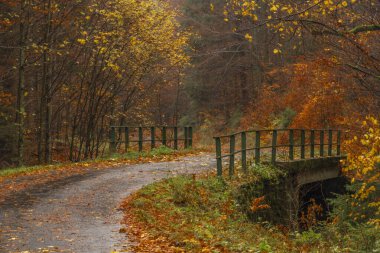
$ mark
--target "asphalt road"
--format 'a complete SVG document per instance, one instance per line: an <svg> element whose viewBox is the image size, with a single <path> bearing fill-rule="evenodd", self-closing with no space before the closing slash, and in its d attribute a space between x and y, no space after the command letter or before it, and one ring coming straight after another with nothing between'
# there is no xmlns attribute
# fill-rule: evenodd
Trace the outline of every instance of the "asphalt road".
<svg viewBox="0 0 380 253"><path fill-rule="evenodd" d="M37 188L26 190L7 199L5 203L0 204L0 252L46 252L109 253L114 250L128 252L128 248L132 242L128 241L127 235L120 233L122 214L117 208L127 196L144 186L160 179L186 173L197 173L208 169L214 166L214 160L209 154L184 158L178 161L133 165L117 168L91 171L83 175L72 176Z"/></svg>

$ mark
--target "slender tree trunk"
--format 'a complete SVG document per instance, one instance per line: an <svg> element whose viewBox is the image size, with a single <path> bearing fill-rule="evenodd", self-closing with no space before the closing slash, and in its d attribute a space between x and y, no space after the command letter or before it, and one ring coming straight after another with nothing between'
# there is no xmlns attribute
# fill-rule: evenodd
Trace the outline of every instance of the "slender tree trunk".
<svg viewBox="0 0 380 253"><path fill-rule="evenodd" d="M47 101L45 115L45 161L46 163L50 163L51 161L51 104L51 100L48 96Z"/></svg>
<svg viewBox="0 0 380 253"><path fill-rule="evenodd" d="M18 160L18 166L22 166L24 162L24 156L23 158L24 148L24 127L25 107L24 103L25 89L25 66L26 62L25 61L26 57L25 55L26 33L26 28L25 24L26 18L25 11L26 13L26 0L22 0L20 8L20 23L19 27L20 31L19 48L20 46L19 53L19 71L18 76L19 82L18 80L17 99L17 115L16 120L18 128L17 152Z"/></svg>
<svg viewBox="0 0 380 253"><path fill-rule="evenodd" d="M38 137L38 162L41 164L43 161L43 152L42 147L44 135L43 134L44 129L43 122L44 115L43 111L44 106L43 102L44 92L44 88L43 85L40 89L40 93L39 110L39 118Z"/></svg>
<svg viewBox="0 0 380 253"><path fill-rule="evenodd" d="M46 28L44 36L44 40L46 48L43 54L43 89L44 93L42 98L43 100L44 121L43 123L45 132L44 145L44 152L45 150L44 160L47 164L51 162L51 104L50 106L51 101L50 92L51 86L49 82L51 77L49 75L52 73L49 73L50 66L50 59L48 50L51 48L50 40L51 20L51 0L48 0L45 5L46 15Z"/></svg>
<svg viewBox="0 0 380 253"><path fill-rule="evenodd" d="M175 105L174 109L173 118L173 125L178 125L179 118L178 111L180 95L181 83L181 78L180 71L178 74L176 95Z"/></svg>

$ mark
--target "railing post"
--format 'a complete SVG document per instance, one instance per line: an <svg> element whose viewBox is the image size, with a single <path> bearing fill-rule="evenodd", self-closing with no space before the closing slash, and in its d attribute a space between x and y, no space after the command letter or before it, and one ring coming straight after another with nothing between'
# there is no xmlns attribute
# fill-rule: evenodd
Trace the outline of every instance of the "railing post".
<svg viewBox="0 0 380 253"><path fill-rule="evenodd" d="M260 131L256 131L255 144L255 163L258 164L260 163L260 142L261 136Z"/></svg>
<svg viewBox="0 0 380 253"><path fill-rule="evenodd" d="M154 149L155 147L155 127L151 127L151 149Z"/></svg>
<svg viewBox="0 0 380 253"><path fill-rule="evenodd" d="M337 132L337 156L340 156L341 154L341 132L339 129Z"/></svg>
<svg viewBox="0 0 380 253"><path fill-rule="evenodd" d="M305 134L305 130L301 130L301 159L305 159L305 138L306 138Z"/></svg>
<svg viewBox="0 0 380 253"><path fill-rule="evenodd" d="M115 129L116 128L112 127L110 129L110 151L111 153L115 153L116 151L116 136Z"/></svg>
<svg viewBox="0 0 380 253"><path fill-rule="evenodd" d="M143 148L143 131L142 127L139 127L138 129L139 141L138 139L139 152L142 152Z"/></svg>
<svg viewBox="0 0 380 253"><path fill-rule="evenodd" d="M277 130L273 130L272 141L272 156L271 160L273 164L276 162L277 150Z"/></svg>
<svg viewBox="0 0 380 253"><path fill-rule="evenodd" d="M193 144L193 129L194 128L190 127L188 129L189 137L188 135L189 140L188 142L189 148L192 148Z"/></svg>
<svg viewBox="0 0 380 253"><path fill-rule="evenodd" d="M220 137L216 137L215 140L216 148L216 152L217 168L217 174L218 176L222 176L222 160L221 143L221 139Z"/></svg>
<svg viewBox="0 0 380 253"><path fill-rule="evenodd" d="M186 127L184 127L184 140L185 138L184 142L185 144L184 145L186 150L188 147L188 128Z"/></svg>
<svg viewBox="0 0 380 253"><path fill-rule="evenodd" d="M310 157L313 158L314 158L315 154L315 131L313 130L311 130L310 137Z"/></svg>
<svg viewBox="0 0 380 253"><path fill-rule="evenodd" d="M164 127L166 126L162 127L162 144L163 146L167 146L166 131L166 127Z"/></svg>
<svg viewBox="0 0 380 253"><path fill-rule="evenodd" d="M323 157L324 155L324 130L321 130L320 133L320 157Z"/></svg>
<svg viewBox="0 0 380 253"><path fill-rule="evenodd" d="M177 150L178 150L178 127L174 127L174 149Z"/></svg>
<svg viewBox="0 0 380 253"><path fill-rule="evenodd" d="M128 152L129 146L129 128L127 127L125 127L125 131L124 135L125 133L124 139L125 137L125 152Z"/></svg>
<svg viewBox="0 0 380 253"><path fill-rule="evenodd" d="M246 147L247 149L246 136L246 132L242 132L241 135L241 141L242 163L242 168L245 173L247 172L247 160L246 158L247 154Z"/></svg>
<svg viewBox="0 0 380 253"><path fill-rule="evenodd" d="M234 169L235 153L235 135L231 135L230 138L230 160L229 169L229 173L230 179L234 174Z"/></svg>
<svg viewBox="0 0 380 253"><path fill-rule="evenodd" d="M290 160L294 160L294 131L295 130L291 129L289 131L289 158Z"/></svg>
<svg viewBox="0 0 380 253"><path fill-rule="evenodd" d="M333 137L333 132L334 131L330 130L328 132L328 156L332 156L333 142L332 143Z"/></svg>

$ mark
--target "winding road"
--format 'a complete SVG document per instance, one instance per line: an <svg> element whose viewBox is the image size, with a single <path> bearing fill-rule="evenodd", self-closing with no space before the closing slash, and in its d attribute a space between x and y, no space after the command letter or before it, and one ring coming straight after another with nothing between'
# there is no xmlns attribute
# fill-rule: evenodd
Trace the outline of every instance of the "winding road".
<svg viewBox="0 0 380 253"><path fill-rule="evenodd" d="M122 213L118 208L123 199L135 191L148 184L161 179L181 174L202 172L214 166L214 160L211 155L200 155L180 159L176 161L123 166L118 168L91 171L83 175L72 176L55 182L49 183L37 189L31 189L15 195L8 199L4 204L0 204L0 252L49 252L108 253L112 251L120 251L129 252L128 249L131 244L125 234L119 232L121 227Z"/></svg>

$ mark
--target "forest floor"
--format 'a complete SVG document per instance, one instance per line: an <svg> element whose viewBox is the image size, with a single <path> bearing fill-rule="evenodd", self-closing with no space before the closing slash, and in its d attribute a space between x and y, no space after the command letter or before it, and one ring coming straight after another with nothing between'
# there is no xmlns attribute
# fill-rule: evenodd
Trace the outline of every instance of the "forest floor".
<svg viewBox="0 0 380 253"><path fill-rule="evenodd" d="M132 193L146 185L162 179L182 174L191 174L205 171L215 166L213 157L207 153L179 158L175 161L146 163L133 165L121 165L115 168L100 170L89 170L85 173L73 175L25 189L10 195L5 196L4 200L0 203L0 252L91 252L108 253L114 250L127 250L130 245L120 222L123 218L123 214L119 207L121 202ZM6 180L0 183L0 190L8 182ZM39 177L45 177L42 173ZM57 173L53 171L49 173Z"/></svg>

